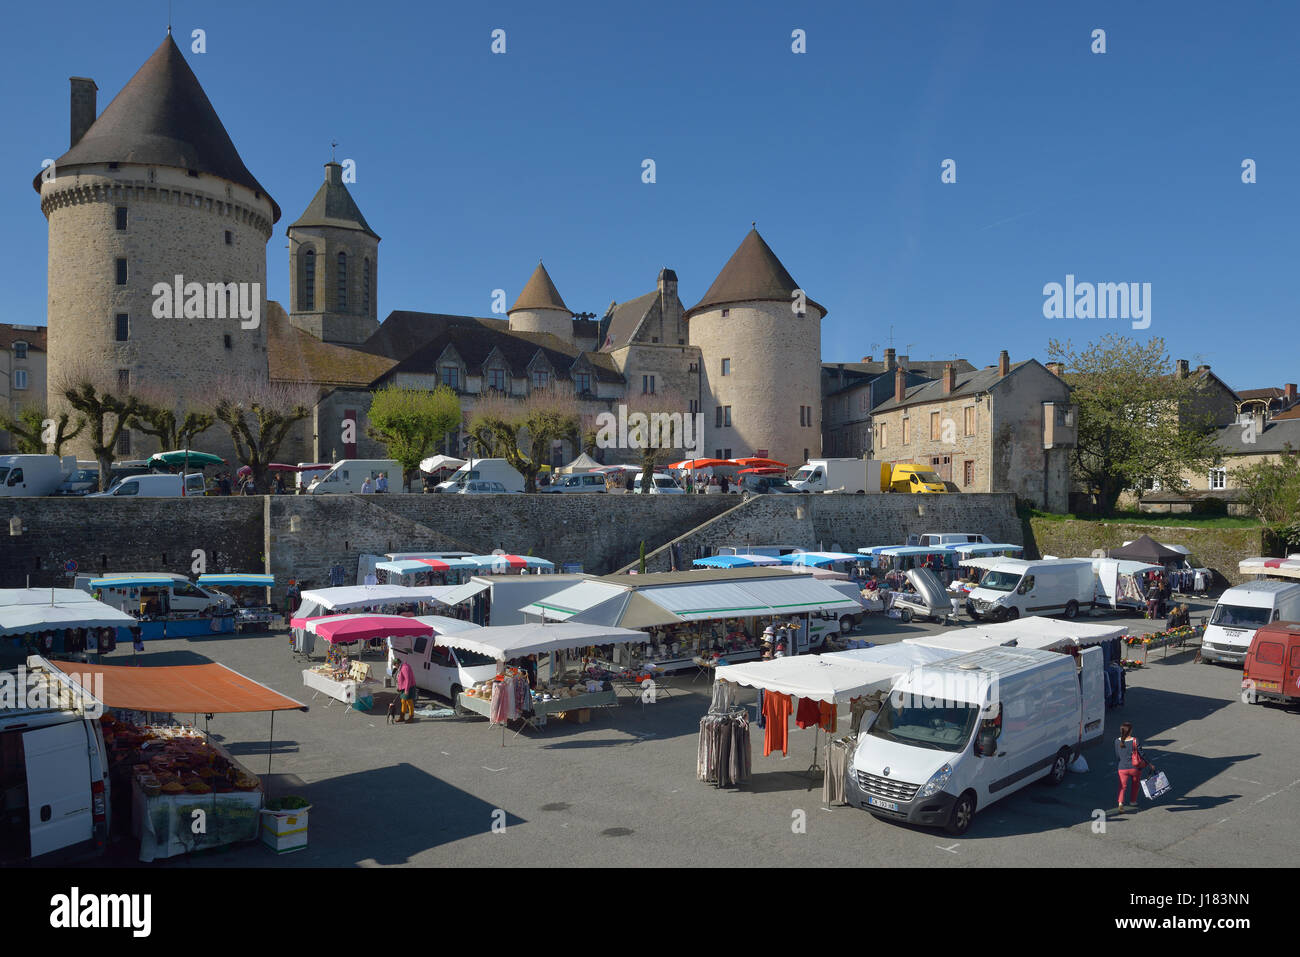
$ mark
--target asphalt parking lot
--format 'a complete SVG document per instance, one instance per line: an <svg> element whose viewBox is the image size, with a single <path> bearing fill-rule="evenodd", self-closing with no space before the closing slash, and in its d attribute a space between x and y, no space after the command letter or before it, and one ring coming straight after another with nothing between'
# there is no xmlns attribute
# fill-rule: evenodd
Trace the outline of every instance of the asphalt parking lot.
<svg viewBox="0 0 1300 957"><path fill-rule="evenodd" d="M1084 751L1091 770L1069 776L1058 789L1034 784L980 812L965 837L880 821L855 808L823 806L820 774L806 774L814 753L814 732L790 728L791 753L764 758L756 727L752 783L742 790L720 790L694 778L698 723L708 706L708 685L683 672L654 705L624 698L619 708L596 712L586 726L552 721L543 733L504 734L479 718L422 719L413 724L388 726L383 713L361 714L317 698L309 711L277 714L268 792L303 796L312 802L309 848L278 857L258 843L144 866L218 867L550 865L561 866L1080 866L1157 868L1238 865L1291 866L1300 825L1300 769L1295 742L1300 710L1240 702L1240 669L1195 663L1191 652L1153 652L1150 665L1129 674L1126 706L1109 711L1103 740ZM283 633L270 636L229 636L149 642L147 664L182 664L216 660L305 702L301 670ZM1115 807L1117 786L1110 743L1122 720L1131 720L1147 754L1169 775L1174 791L1157 803L1097 825L1099 810ZM210 733L256 773L267 774L269 720L265 714L214 717ZM858 631L879 644L945 628L874 617ZM119 847L110 862L130 863L130 851ZM107 659L127 661L129 648Z"/></svg>

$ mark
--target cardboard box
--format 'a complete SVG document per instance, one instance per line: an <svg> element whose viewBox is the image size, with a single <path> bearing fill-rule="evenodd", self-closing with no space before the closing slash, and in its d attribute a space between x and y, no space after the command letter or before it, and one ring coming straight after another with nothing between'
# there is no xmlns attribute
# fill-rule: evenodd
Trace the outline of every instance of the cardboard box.
<svg viewBox="0 0 1300 957"><path fill-rule="evenodd" d="M264 809L261 813L262 822L260 835L263 843L278 853L285 853L307 847L309 807L287 811L273 811Z"/></svg>
<svg viewBox="0 0 1300 957"><path fill-rule="evenodd" d="M564 712L564 716L565 720L571 723L585 724L590 722L591 711L588 707Z"/></svg>

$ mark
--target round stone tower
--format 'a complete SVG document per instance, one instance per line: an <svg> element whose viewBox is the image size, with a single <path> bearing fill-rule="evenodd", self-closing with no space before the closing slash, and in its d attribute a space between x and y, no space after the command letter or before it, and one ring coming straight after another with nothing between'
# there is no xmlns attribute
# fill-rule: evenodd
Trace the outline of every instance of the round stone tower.
<svg viewBox="0 0 1300 957"><path fill-rule="evenodd" d="M574 340L574 325L571 311L564 303L549 275L540 261L538 265L513 306L508 310L509 328L513 332L551 333L571 345Z"/></svg>
<svg viewBox="0 0 1300 957"><path fill-rule="evenodd" d="M806 296L755 228L747 235L698 304L685 312L690 344L700 348L705 441L704 455L730 449L733 458L761 454L796 466L821 452L820 323L827 311Z"/></svg>
<svg viewBox="0 0 1300 957"><path fill-rule="evenodd" d="M198 81L170 34L97 119L93 81L72 79L71 149L34 180L48 224L48 373L50 409L64 407L58 387L70 373L86 373L121 391L144 389L200 405L211 399L216 382L230 374L267 379L266 292L266 245L281 210L245 166ZM219 425L201 437L205 446L227 446ZM153 450L140 448L138 434L119 450L125 458Z"/></svg>

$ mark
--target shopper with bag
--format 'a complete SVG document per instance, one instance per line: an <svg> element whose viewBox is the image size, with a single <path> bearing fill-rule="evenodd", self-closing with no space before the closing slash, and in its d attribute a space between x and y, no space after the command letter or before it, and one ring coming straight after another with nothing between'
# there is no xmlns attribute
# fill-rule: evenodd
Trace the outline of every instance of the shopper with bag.
<svg viewBox="0 0 1300 957"><path fill-rule="evenodd" d="M1132 726L1130 722L1125 722L1121 725L1119 737L1115 741L1115 750L1118 761L1119 788L1118 807L1122 811L1126 806L1136 808L1138 794L1140 790L1140 771L1146 764L1140 753L1137 739L1132 736ZM1126 795L1131 783L1133 791L1133 804L1126 805Z"/></svg>

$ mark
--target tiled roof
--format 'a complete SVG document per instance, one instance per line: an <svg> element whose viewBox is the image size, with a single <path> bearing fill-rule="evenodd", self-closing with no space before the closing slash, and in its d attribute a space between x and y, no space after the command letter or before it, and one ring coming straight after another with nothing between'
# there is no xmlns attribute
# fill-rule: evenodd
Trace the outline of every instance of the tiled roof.
<svg viewBox="0 0 1300 957"><path fill-rule="evenodd" d="M1265 422L1263 430L1256 433L1249 424L1233 423L1220 428L1216 437L1216 445L1226 453L1239 455L1268 454L1283 451L1288 444L1293 450L1300 451L1300 418L1281 419L1276 417Z"/></svg>
<svg viewBox="0 0 1300 957"><path fill-rule="evenodd" d="M904 401L900 403L894 397L882 403L874 410L878 412L885 412L917 404L948 399L955 396L973 395L985 392L997 386L1004 378L1008 378L1025 366L1036 361L1031 359L1012 364L1006 377L999 376L997 366L992 366L972 372L960 373L955 374L955 387L951 393L944 394L942 380L936 380L908 388L905 393Z"/></svg>
<svg viewBox="0 0 1300 957"><path fill-rule="evenodd" d="M169 33L165 39L88 129L78 143L56 161L56 169L113 162L190 169L216 176L246 187L268 198L276 221L281 211L243 162L204 90ZM34 180L35 189L40 192L40 174Z"/></svg>
<svg viewBox="0 0 1300 957"><path fill-rule="evenodd" d="M282 307L277 302L269 302L267 313L267 340L269 373L271 381L290 382L308 382L325 386L363 388L381 376L394 365L393 360L384 356L322 341L292 325Z"/></svg>
<svg viewBox="0 0 1300 957"><path fill-rule="evenodd" d="M604 351L625 346L631 343L633 336L645 317L658 302L659 292L656 290L612 307L604 342L599 346Z"/></svg>
<svg viewBox="0 0 1300 957"><path fill-rule="evenodd" d="M304 212L290 227L325 226L361 231L375 238L380 239L369 226L342 179L340 165L332 162L326 165L326 178Z"/></svg>
<svg viewBox="0 0 1300 957"><path fill-rule="evenodd" d="M904 367L909 371L919 373L928 378L937 379L942 375L945 366L949 361L953 362L955 371L959 374L976 371L976 367L966 359L946 360L913 360L908 356L900 356L895 363ZM853 372L872 375L889 371L882 360L869 362L822 362L823 370L836 371L841 365L845 372Z"/></svg>
<svg viewBox="0 0 1300 957"><path fill-rule="evenodd" d="M1270 387L1257 389L1238 390L1237 395L1241 400L1256 399L1269 399L1280 398L1284 396L1284 391L1277 387Z"/></svg>
<svg viewBox="0 0 1300 957"><path fill-rule="evenodd" d="M553 309L572 314L563 301L551 278L540 261L536 268L508 313L520 310Z"/></svg>
<svg viewBox="0 0 1300 957"><path fill-rule="evenodd" d="M0 349L11 349L14 343L20 341L27 342L30 350L47 351L47 327L21 328L12 324L6 324L0 323Z"/></svg>
<svg viewBox="0 0 1300 957"><path fill-rule="evenodd" d="M735 252L722 269L699 303L686 312L686 317L710 307L750 301L773 301L792 302L792 294L799 287L775 254L755 229L751 229ZM807 303L825 315L826 309L808 298Z"/></svg>

